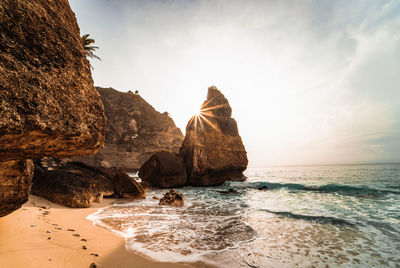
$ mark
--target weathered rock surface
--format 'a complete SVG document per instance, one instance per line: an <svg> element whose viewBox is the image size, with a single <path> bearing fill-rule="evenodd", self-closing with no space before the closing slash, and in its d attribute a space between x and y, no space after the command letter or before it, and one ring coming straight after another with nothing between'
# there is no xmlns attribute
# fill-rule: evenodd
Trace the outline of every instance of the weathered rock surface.
<svg viewBox="0 0 400 268"><path fill-rule="evenodd" d="M35 172L33 178L33 183L31 191L32 194L43 197L55 203L66 206L76 208L81 208L90 207L92 202L100 202L103 196L110 196L114 194L114 188L110 178L105 174L92 168L88 167L81 163L66 162L49 158L35 161Z"/></svg>
<svg viewBox="0 0 400 268"><path fill-rule="evenodd" d="M177 154L172 152L164 151L160 151L155 154L147 161L143 164L139 171L139 176L143 181L148 182L153 186L164 188L169 188L182 186L186 184L187 178L186 170L183 159Z"/></svg>
<svg viewBox="0 0 400 268"><path fill-rule="evenodd" d="M99 94L94 88L89 65L84 53L80 38L79 28L74 14L71 9L67 0L47 0L27 1L1 0L0 5L0 160L36 159L46 156L64 157L94 153L102 147L104 139L105 119L103 106Z"/></svg>
<svg viewBox="0 0 400 268"><path fill-rule="evenodd" d="M94 153L102 147L104 141L105 123L104 109L99 94L94 88L89 65L82 47L78 24L67 0L39 0L35 1L3 0L0 3L0 168L0 182L1 188L0 199L1 209L0 217L20 207L27 199L33 168L29 159L35 159L47 156L66 157Z"/></svg>
<svg viewBox="0 0 400 268"><path fill-rule="evenodd" d="M0 217L2 217L21 207L28 199L28 195L31 185L33 173L33 164L31 160L19 160L13 161L0 162Z"/></svg>
<svg viewBox="0 0 400 268"><path fill-rule="evenodd" d="M180 192L173 190L168 191L170 192L165 193L165 195L160 199L159 204L160 205L181 206L185 205L184 204L184 198L183 194L179 193Z"/></svg>
<svg viewBox="0 0 400 268"><path fill-rule="evenodd" d="M127 198L136 199L142 199L146 198L146 193L144 187L133 178L120 170L122 169L118 169L112 181L114 188L115 193L120 196Z"/></svg>
<svg viewBox="0 0 400 268"><path fill-rule="evenodd" d="M248 161L247 154L239 134L236 121L231 117L232 111L228 101L224 96L216 87L212 86L208 90L207 100L203 104L201 108L200 115L192 117L186 128L186 135L179 153L184 159L188 175L188 184L198 186L217 185L229 180L244 180L243 172L247 167Z"/></svg>
<svg viewBox="0 0 400 268"><path fill-rule="evenodd" d="M35 162L35 172L31 193L45 198L55 203L66 206L75 208L80 207L90 207L92 202L100 202L105 197L121 197L139 199L146 197L146 193L143 187L121 169L113 168L93 168L79 162L72 162L50 158L45 158Z"/></svg>
<svg viewBox="0 0 400 268"><path fill-rule="evenodd" d="M137 94L130 92L126 93L110 88L103 88L97 87L104 104L107 121L107 125L106 138L104 148L94 156L89 156L73 158L73 161L79 161L91 166L98 167L113 167L122 168L128 171L137 171L142 165L146 161L156 152L162 150L169 150L178 153L183 140L183 135L179 128L176 127L173 121L167 113L159 113L153 107Z"/></svg>

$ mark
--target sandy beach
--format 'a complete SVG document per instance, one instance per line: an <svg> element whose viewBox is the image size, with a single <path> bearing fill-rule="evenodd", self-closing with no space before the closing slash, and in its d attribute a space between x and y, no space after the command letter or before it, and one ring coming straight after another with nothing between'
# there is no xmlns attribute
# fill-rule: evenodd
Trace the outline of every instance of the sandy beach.
<svg viewBox="0 0 400 268"><path fill-rule="evenodd" d="M184 264L166 263L155 262L138 255L128 252L125 248L125 239L93 225L86 217L100 208L112 203L116 199L106 199L100 204L94 203L91 208L83 209L73 209L61 206L39 197L30 195L29 201L20 209L9 215L0 219L0 263L2 268L35 267L89 267L93 262L98 267L144 267L148 268L157 267L191 267L191 265ZM195 267L201 267L201 264L196 264Z"/></svg>

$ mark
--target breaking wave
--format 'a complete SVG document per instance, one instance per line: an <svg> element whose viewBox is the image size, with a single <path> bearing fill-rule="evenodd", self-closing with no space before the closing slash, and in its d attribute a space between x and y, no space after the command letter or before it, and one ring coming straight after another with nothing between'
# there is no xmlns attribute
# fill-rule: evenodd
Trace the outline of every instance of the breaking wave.
<svg viewBox="0 0 400 268"><path fill-rule="evenodd" d="M225 185L229 187L243 189L249 188L250 189L258 189L262 188L270 190L274 190L285 189L293 191L308 191L326 193L334 193L344 195L357 196L372 197L385 195L390 194L396 195L400 195L400 191L383 189L379 189L367 187L360 187L352 186L341 184L328 184L320 186L310 186L302 184L288 183L257 182L237 183L239 182L227 182ZM392 188L396 189L395 187Z"/></svg>

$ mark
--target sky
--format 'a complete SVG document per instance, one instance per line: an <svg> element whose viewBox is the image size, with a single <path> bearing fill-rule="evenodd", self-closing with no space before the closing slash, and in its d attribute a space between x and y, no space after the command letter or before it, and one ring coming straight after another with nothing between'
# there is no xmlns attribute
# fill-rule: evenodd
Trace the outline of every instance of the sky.
<svg viewBox="0 0 400 268"><path fill-rule="evenodd" d="M101 57L101 61L92 60L93 69L92 74L96 86L112 87L120 91L135 90L157 110L161 112L168 111L178 127L184 132L186 124L192 115L197 114L207 94L207 87L216 85L229 101L248 155L250 166L337 164L400 162L400 0L382 0L258 1L254 0L182 1L148 0L144 1L102 0L70 0L70 4L77 17L82 34L88 33L95 39L99 49L96 54Z"/></svg>

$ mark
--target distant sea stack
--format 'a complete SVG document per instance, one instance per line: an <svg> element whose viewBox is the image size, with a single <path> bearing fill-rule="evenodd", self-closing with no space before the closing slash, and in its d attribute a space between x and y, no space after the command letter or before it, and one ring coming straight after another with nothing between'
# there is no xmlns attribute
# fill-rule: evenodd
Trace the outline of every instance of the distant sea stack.
<svg viewBox="0 0 400 268"><path fill-rule="evenodd" d="M5 215L20 207L27 200L33 174L33 163L30 159L37 159L46 156L51 156L60 158L95 153L104 145L105 119L104 109L99 94L94 88L89 65L82 46L78 24L67 0L47 0L27 1L1 0L0 5L0 197L0 217Z"/></svg>
<svg viewBox="0 0 400 268"><path fill-rule="evenodd" d="M101 96L104 105L107 121L105 147L95 155L74 158L73 161L78 161L94 167L103 167L107 168L111 167L122 168L128 171L135 171L156 152L162 150L166 150L178 153L184 137L180 129L175 124L171 117L166 113L160 113L156 110L138 94L130 92L126 93L118 91L112 88L106 88L96 87Z"/></svg>
<svg viewBox="0 0 400 268"><path fill-rule="evenodd" d="M238 131L237 123L231 116L232 110L227 99L224 96L216 87L213 86L208 88L208 93L206 101L203 104L199 115L192 117L186 127L186 135L179 153L183 157L187 172L189 185L202 186L218 185L229 180L245 180L243 172L247 167L248 161L247 154Z"/></svg>

